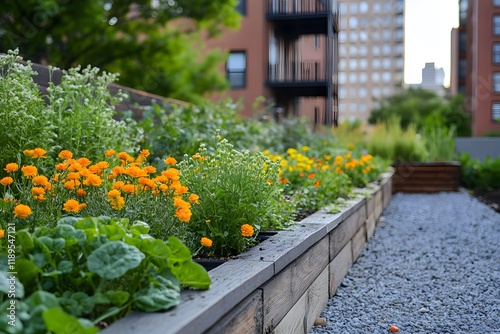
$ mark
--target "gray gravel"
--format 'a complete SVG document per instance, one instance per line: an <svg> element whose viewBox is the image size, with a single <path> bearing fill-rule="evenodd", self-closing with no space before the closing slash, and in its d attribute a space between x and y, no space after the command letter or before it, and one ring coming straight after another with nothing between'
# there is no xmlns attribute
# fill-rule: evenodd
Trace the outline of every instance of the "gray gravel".
<svg viewBox="0 0 500 334"><path fill-rule="evenodd" d="M500 333L500 214L464 192L426 195L422 194L396 194L378 222L374 236L369 242L342 282L336 294L328 303L321 316L327 319L327 327L315 327L309 332L314 334L323 333L388 333L391 325L397 326L400 333Z"/></svg>

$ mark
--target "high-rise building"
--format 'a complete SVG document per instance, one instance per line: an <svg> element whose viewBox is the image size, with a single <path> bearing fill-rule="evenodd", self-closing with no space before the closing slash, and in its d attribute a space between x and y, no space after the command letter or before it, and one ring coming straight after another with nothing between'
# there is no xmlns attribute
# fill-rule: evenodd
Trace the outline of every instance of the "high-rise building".
<svg viewBox="0 0 500 334"><path fill-rule="evenodd" d="M420 84L410 85L412 87L424 89L435 93L440 96L446 95L446 90L444 86L444 80L445 74L443 68L436 68L434 63L426 63L422 71L422 80Z"/></svg>
<svg viewBox="0 0 500 334"><path fill-rule="evenodd" d="M229 53L229 57L223 69L231 87L226 93L212 95L213 100L228 96L235 100L243 99L243 115L253 116L253 104L259 96L263 96L268 104L273 106L275 116L279 114L285 116L303 115L308 116L313 124L334 124L338 117L337 69L338 57L338 7L337 0L240 0L238 9L243 16L240 29L236 31L227 30L218 38L206 40L207 49L218 48Z"/></svg>
<svg viewBox="0 0 500 334"><path fill-rule="evenodd" d="M465 94L468 109L472 115L472 134L477 137L492 131L500 131L500 0L460 0L460 27L452 31L452 59L451 93L461 92Z"/></svg>
<svg viewBox="0 0 500 334"><path fill-rule="evenodd" d="M344 0L339 3L340 17L339 48L339 102L340 120L351 119L367 120L372 109L378 106L378 100L395 93L403 86L404 60L404 0Z"/></svg>

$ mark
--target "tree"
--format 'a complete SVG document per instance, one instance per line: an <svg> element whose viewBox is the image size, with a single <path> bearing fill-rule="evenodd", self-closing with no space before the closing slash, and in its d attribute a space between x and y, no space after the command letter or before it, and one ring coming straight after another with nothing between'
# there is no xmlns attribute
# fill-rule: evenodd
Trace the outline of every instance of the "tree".
<svg viewBox="0 0 500 334"><path fill-rule="evenodd" d="M120 84L165 96L195 102L201 98L205 92L227 89L227 82L217 69L219 63L225 59L225 55L218 50L202 54L203 45L201 35L213 36L219 33L223 27L238 28L240 17L236 10L237 0L85 0L3 0L0 6L0 53L18 48L22 57L37 63L52 65L64 69L80 65L84 67L88 65L110 72L120 73Z"/></svg>
<svg viewBox="0 0 500 334"><path fill-rule="evenodd" d="M400 119L401 127L405 129L411 124L415 124L419 130L426 126L444 126L448 128L455 127L458 136L470 136L471 132L471 115L467 112L465 108L463 95L459 94L453 96L441 97L430 91L422 89L409 88L397 94L380 101L380 106L372 111L368 120L370 124L375 124L379 122L386 122L390 119L396 116Z"/></svg>

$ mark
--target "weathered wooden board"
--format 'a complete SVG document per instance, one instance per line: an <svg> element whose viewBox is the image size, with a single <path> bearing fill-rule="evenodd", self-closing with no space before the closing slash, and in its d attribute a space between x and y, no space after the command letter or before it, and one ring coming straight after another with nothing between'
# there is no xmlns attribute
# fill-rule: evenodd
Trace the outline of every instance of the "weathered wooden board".
<svg viewBox="0 0 500 334"><path fill-rule="evenodd" d="M350 240L341 251L337 255L331 262L329 266L330 270L330 288L329 293L330 299L334 295L337 289L340 285L342 280L345 276L353 263L352 252L352 246Z"/></svg>
<svg viewBox="0 0 500 334"><path fill-rule="evenodd" d="M358 230L352 239L351 243L352 245L352 257L355 262L364 247L367 241L366 236L366 229L365 225L362 225Z"/></svg>
<svg viewBox="0 0 500 334"><path fill-rule="evenodd" d="M305 334L309 333L316 319L321 313L327 304L329 299L328 293L325 292L328 290L328 266L323 271L295 304L273 331L274 334Z"/></svg>
<svg viewBox="0 0 500 334"><path fill-rule="evenodd" d="M328 250L328 238L325 237L301 256L261 287L263 289L264 311L264 332L268 333L272 331L320 274L329 263Z"/></svg>
<svg viewBox="0 0 500 334"><path fill-rule="evenodd" d="M395 172L393 179L393 193L398 192L421 193L428 193L444 191L458 191L460 187L460 164L456 162L443 162L441 163L394 164Z"/></svg>
<svg viewBox="0 0 500 334"><path fill-rule="evenodd" d="M258 288L256 291L244 300L219 321L209 330L204 334L259 334L263 333L263 309L262 290Z"/></svg>

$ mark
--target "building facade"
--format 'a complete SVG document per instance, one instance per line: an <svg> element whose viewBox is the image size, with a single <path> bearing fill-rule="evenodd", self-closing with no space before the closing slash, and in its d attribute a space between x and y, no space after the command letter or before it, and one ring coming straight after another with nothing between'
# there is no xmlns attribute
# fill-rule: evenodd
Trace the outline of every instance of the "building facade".
<svg viewBox="0 0 500 334"><path fill-rule="evenodd" d="M472 115L472 134L478 137L493 131L500 132L500 0L460 0L460 27L452 31L452 68L451 85L452 93L463 92L466 98L467 106Z"/></svg>
<svg viewBox="0 0 500 334"><path fill-rule="evenodd" d="M338 118L338 86L337 82L338 54L338 5L336 0L240 0L238 9L242 15L241 28L237 31L227 30L218 38L207 40L206 45L208 49L218 48L229 53L223 69L231 87L227 92L215 94L208 97L216 100L229 96L235 101L242 100L243 107L242 114L248 117L254 116L253 104L258 97L263 96L266 104L272 106L271 113L276 117L283 117L304 115L310 118L314 125L325 124L330 125L336 123Z"/></svg>
<svg viewBox="0 0 500 334"><path fill-rule="evenodd" d="M404 63L404 0L398 0L346 0L340 2L339 9L341 19L339 37L339 100L340 120L355 119L365 122L368 118L372 109L377 108L379 100L397 93L403 85Z"/></svg>

